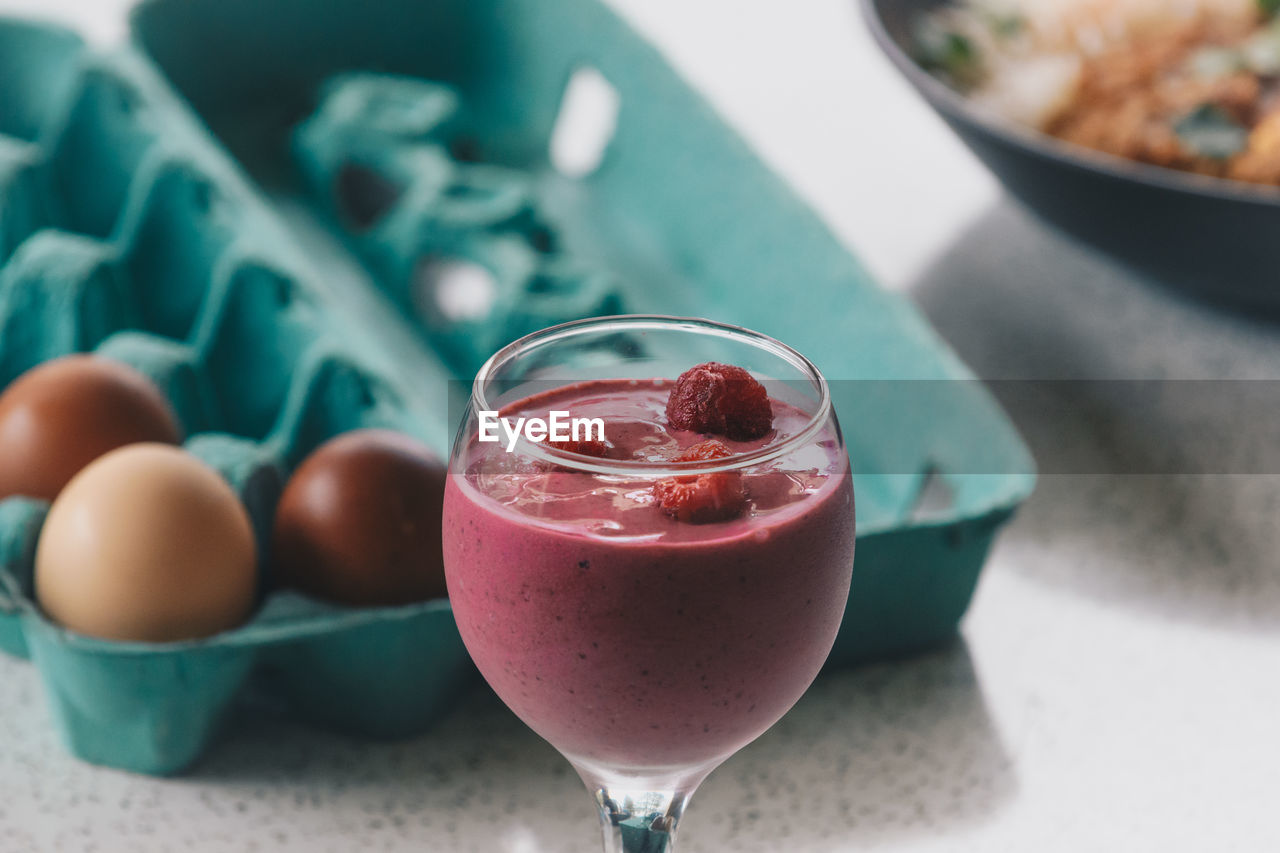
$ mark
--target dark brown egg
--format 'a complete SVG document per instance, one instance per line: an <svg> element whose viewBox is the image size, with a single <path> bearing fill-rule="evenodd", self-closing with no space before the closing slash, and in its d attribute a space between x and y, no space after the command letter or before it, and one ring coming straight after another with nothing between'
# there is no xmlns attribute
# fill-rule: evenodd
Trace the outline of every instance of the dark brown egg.
<svg viewBox="0 0 1280 853"><path fill-rule="evenodd" d="M407 436L384 430L359 430L332 439L307 457L287 484L275 515L271 558L280 584L329 601L356 606L395 605L446 596L441 539L441 518L446 468L428 448Z"/></svg>
<svg viewBox="0 0 1280 853"><path fill-rule="evenodd" d="M182 437L178 422L164 395L145 375L123 364L91 355L72 355L48 361L24 373L0 395L0 498L19 495L52 500L79 471L102 455L121 446L141 442L179 443Z"/></svg>

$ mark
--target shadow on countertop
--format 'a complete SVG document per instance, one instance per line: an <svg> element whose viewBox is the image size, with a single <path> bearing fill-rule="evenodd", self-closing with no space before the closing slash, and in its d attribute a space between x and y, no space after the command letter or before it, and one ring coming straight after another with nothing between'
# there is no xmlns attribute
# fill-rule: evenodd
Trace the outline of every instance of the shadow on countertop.
<svg viewBox="0 0 1280 853"><path fill-rule="evenodd" d="M905 662L824 674L782 722L715 771L695 797L682 831L681 849L693 853L727 849L833 851L941 830L988 816L1014 793L1014 771L990 719L968 651L959 639L945 649ZM270 822L283 810L296 843L298 828L337 822L374 850L415 840L438 839L443 849L535 853L597 850L599 842L590 798L567 763L504 708L492 693L480 688L428 735L398 744L357 741L302 728L292 722L257 713L243 713L188 778L205 790L210 784L225 790L206 801L240 820Z"/></svg>
<svg viewBox="0 0 1280 853"><path fill-rule="evenodd" d="M703 785L686 818L682 843L691 851L733 850L744 838L768 850L835 851L892 848L895 842L915 836L932 836L986 820L1016 793L1015 769L993 724L966 643L959 638L947 647L906 661L824 674L794 708L769 732L723 765Z"/></svg>
<svg viewBox="0 0 1280 853"><path fill-rule="evenodd" d="M1280 400L1280 327L1205 307L1141 280L1042 226L1006 198L982 217L912 285L909 292L963 359L985 380L1027 380L992 384L1036 454L1043 472L1038 489L1001 540L1020 557L1008 562L1023 576L1085 596L1170 617L1239 630L1280 630L1280 466L1280 421L1258 416L1254 398ZM1119 380L1155 380L1139 389ZM1052 551L1058 559L1037 559L1036 554Z"/></svg>

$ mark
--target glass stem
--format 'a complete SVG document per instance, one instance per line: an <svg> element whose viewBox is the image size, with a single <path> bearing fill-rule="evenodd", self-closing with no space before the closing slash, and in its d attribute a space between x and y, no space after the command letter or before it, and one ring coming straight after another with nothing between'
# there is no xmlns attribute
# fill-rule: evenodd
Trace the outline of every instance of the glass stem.
<svg viewBox="0 0 1280 853"><path fill-rule="evenodd" d="M603 831L605 853L674 853L678 823L692 791L633 791L614 788L597 788L595 794Z"/></svg>

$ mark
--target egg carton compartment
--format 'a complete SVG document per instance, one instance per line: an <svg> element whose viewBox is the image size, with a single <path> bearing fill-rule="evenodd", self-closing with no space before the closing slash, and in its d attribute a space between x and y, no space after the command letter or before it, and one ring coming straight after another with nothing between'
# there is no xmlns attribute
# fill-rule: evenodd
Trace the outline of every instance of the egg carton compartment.
<svg viewBox="0 0 1280 853"><path fill-rule="evenodd" d="M450 359L461 375L472 375L489 355L521 336L573 319L624 313L624 302L611 274L591 268L560 248L556 226L548 221L534 188L532 176L522 170L475 161L477 149L458 127L462 107L453 88L410 77L370 73L347 73L330 78L322 88L318 107L293 133L296 161L313 198L335 219L342 233L374 272L377 280L408 316L417 318L427 339Z"/></svg>
<svg viewBox="0 0 1280 853"><path fill-rule="evenodd" d="M205 640L164 644L112 642L76 635L44 618L33 595L34 552L48 503L20 497L0 501L0 649L32 659L43 675L57 727L72 752L89 761L147 773L174 773L192 762L209 743L225 710L253 684L289 703L297 716L358 734L393 737L424 729L442 712L474 676L445 599L392 608L341 609L274 588L267 548L275 505L289 473L311 450L332 436L361 427L386 427L416 436L443 456L448 446L447 370L434 355L368 317L394 314L364 293L343 293L344 280L323 284L311 261L230 161L143 60L129 51L101 55L63 29L19 22L0 24L0 387L40 362L75 352L92 352L130 365L152 379L171 402L187 437L184 446L228 479L251 516L260 555L260 605L248 624Z"/></svg>
<svg viewBox="0 0 1280 853"><path fill-rule="evenodd" d="M463 305L502 328L504 313L529 292L492 271L502 265L464 246L451 253L431 242L455 215L483 225L469 235L515 234L612 279L626 311L703 316L756 329L797 346L829 378L855 473L859 534L849 606L830 661L835 666L906 654L951 639L969 602L995 533L1034 487L1034 466L1022 441L994 401L905 299L883 291L786 184L771 172L654 50L599 0L441 0L431 3L334 1L316 16L306 0L145 0L132 16L135 41L295 226L353 247L400 308L459 370L492 342L479 339L471 349L449 337L466 325L438 325L431 306L404 296L414 280L431 295L489 290L500 296ZM928 380L932 395L900 394L902 382ZM587 299L574 310L596 310Z"/></svg>

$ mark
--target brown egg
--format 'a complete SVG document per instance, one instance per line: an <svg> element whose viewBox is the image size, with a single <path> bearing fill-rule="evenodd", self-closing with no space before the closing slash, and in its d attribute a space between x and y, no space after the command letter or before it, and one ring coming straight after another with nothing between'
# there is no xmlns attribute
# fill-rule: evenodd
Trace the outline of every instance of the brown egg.
<svg viewBox="0 0 1280 853"><path fill-rule="evenodd" d="M123 364L91 355L72 355L48 361L24 373L0 395L0 498L21 495L52 500L74 475L96 458L113 449L136 442L179 443L182 433L166 398L146 376Z"/></svg>
<svg viewBox="0 0 1280 853"><path fill-rule="evenodd" d="M233 490L217 472L184 450L173 446L147 443L130 445L100 457L75 476L52 504L37 546L35 573L36 598L49 618L78 633L115 640L166 642L209 636L242 624L252 612L256 588L256 548L249 517Z"/></svg>
<svg viewBox="0 0 1280 853"><path fill-rule="evenodd" d="M359 430L334 438L310 454L286 485L275 518L271 559L281 584L329 601L358 606L394 605L446 596L441 539L441 518L446 468L427 447L406 436L386 430Z"/></svg>

